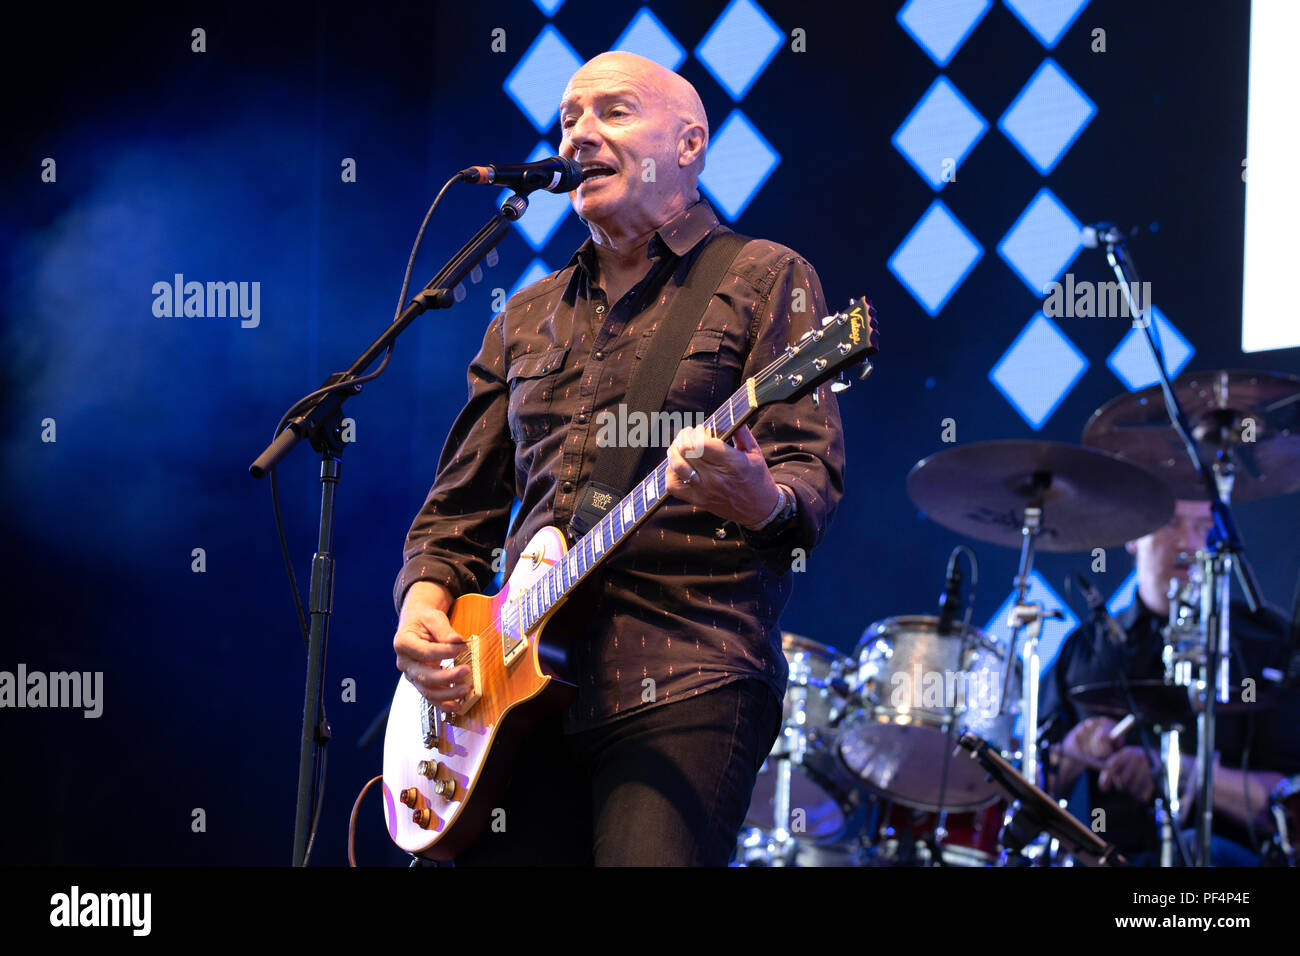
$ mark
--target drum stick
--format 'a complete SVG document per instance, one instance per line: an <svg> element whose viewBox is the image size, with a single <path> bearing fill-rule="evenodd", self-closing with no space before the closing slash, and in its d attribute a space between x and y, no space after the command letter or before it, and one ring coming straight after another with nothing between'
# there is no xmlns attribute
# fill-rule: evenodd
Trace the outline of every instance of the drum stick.
<svg viewBox="0 0 1300 956"><path fill-rule="evenodd" d="M1113 726L1108 736L1112 742L1117 742L1126 734L1136 721L1135 716L1130 713Z"/></svg>
<svg viewBox="0 0 1300 956"><path fill-rule="evenodd" d="M1064 755L1093 769L1100 770L1104 768L1105 761L1085 755L1072 748L1065 748ZM1114 725L1107 735L1112 742L1117 742L1123 737L1136 721L1134 715L1129 714Z"/></svg>

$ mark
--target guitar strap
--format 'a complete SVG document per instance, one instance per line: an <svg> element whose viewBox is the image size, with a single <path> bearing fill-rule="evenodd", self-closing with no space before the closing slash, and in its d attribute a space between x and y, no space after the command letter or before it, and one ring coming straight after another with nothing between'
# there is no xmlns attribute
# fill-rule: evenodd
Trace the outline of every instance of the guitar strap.
<svg viewBox="0 0 1300 956"><path fill-rule="evenodd" d="M658 327L644 356L635 365L624 400L628 413L641 412L648 417L662 410L666 397L690 338L712 297L741 248L750 241L748 237L727 231L708 241L675 295L664 320ZM639 475L635 471L646 449L616 445L602 448L590 479L580 495L569 525L570 532L575 538L583 535L622 499Z"/></svg>

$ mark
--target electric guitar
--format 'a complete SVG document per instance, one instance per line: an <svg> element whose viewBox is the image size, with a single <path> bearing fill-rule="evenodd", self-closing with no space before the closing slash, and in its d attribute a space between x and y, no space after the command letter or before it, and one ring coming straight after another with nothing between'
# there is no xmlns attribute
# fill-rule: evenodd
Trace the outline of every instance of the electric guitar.
<svg viewBox="0 0 1300 956"><path fill-rule="evenodd" d="M529 541L505 586L496 595L466 594L455 601L448 614L452 628L467 639L454 664L472 668L462 711L451 715L425 699L409 680L399 679L387 720L383 768L383 805L389 836L402 850L434 860L449 860L470 846L490 821L508 783L514 754L539 715L564 705L572 697L574 685L565 680L566 636L542 635L547 622L578 585L656 509L665 496L668 476L666 458L569 550L564 533L555 526L543 528ZM872 370L868 358L876 352L868 301L855 298L846 311L823 319L820 328L809 332L743 385L704 424L725 441L764 405L796 399L854 365L863 364L863 378Z"/></svg>

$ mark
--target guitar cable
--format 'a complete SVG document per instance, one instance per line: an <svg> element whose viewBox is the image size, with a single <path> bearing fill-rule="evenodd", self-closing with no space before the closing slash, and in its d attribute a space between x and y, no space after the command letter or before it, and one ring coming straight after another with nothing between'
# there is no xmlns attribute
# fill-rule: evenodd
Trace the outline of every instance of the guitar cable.
<svg viewBox="0 0 1300 956"><path fill-rule="evenodd" d="M368 781L361 789L354 803L349 820L347 851L349 866L353 868L357 867L355 855L355 832L359 808L366 794L374 784L382 780L382 773Z"/></svg>

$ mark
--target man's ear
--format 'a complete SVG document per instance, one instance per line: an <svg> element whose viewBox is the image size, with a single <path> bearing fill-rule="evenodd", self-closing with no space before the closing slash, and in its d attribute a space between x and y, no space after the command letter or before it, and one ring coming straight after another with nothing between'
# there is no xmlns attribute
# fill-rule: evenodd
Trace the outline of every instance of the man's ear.
<svg viewBox="0 0 1300 956"><path fill-rule="evenodd" d="M686 126L679 138L679 167L687 167L697 162L705 146L705 136L703 126L697 123Z"/></svg>

